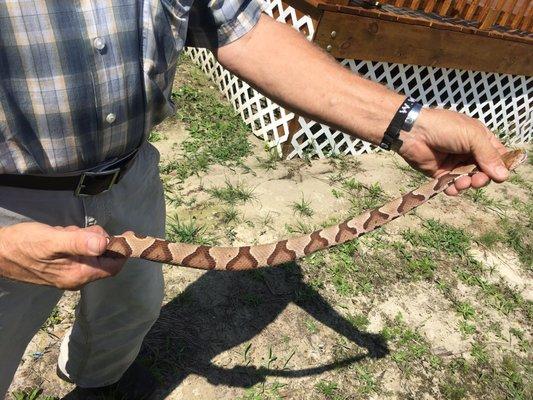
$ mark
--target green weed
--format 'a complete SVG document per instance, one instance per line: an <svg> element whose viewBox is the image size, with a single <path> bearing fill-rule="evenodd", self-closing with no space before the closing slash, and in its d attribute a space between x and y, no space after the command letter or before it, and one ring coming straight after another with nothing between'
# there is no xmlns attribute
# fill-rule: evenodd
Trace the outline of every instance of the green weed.
<svg viewBox="0 0 533 400"><path fill-rule="evenodd" d="M478 243L483 245L489 249L493 249L495 245L503 241L504 237L498 232L494 230L488 230L481 234L477 239Z"/></svg>
<svg viewBox="0 0 533 400"><path fill-rule="evenodd" d="M472 348L470 353L476 362L477 363L482 365L487 363L489 361L489 357L487 352L486 347L483 343L479 342L475 342L474 344L473 342Z"/></svg>
<svg viewBox="0 0 533 400"><path fill-rule="evenodd" d="M420 232L409 230L404 231L402 235L405 240L414 246L423 246L432 250L458 256L465 256L471 245L470 237L461 229L452 226L433 219L429 219L423 223L424 231Z"/></svg>
<svg viewBox="0 0 533 400"><path fill-rule="evenodd" d="M324 395L329 397L334 396L336 392L338 389L338 384L334 382L325 380L322 380L316 384L315 387L318 392Z"/></svg>
<svg viewBox="0 0 533 400"><path fill-rule="evenodd" d="M293 225L289 224L285 224L285 228L288 233L293 234L308 234L314 231L315 227L300 220Z"/></svg>
<svg viewBox="0 0 533 400"><path fill-rule="evenodd" d="M195 220L191 220L188 222L182 222L177 216L168 218L166 230L167 239L173 242L190 243L206 245L212 245L216 243L216 239L207 233L207 228L203 225L198 225Z"/></svg>
<svg viewBox="0 0 533 400"><path fill-rule="evenodd" d="M60 309L56 306L55 305L51 313L48 317L47 319L42 326L41 329L45 329L52 328L56 325L62 322L63 319L60 314L59 310Z"/></svg>
<svg viewBox="0 0 533 400"><path fill-rule="evenodd" d="M468 323L466 320L464 320L460 322L459 327L460 332L464 335L471 335L475 333L476 331L476 326L473 324Z"/></svg>
<svg viewBox="0 0 533 400"><path fill-rule="evenodd" d="M475 314L476 314L475 310L471 304L467 302L458 302L455 307L458 314L460 314L464 320L468 320L474 318Z"/></svg>
<svg viewBox="0 0 533 400"><path fill-rule="evenodd" d="M151 131L149 135L148 140L149 142L154 143L163 140L167 139L166 135L163 133L159 131Z"/></svg>
<svg viewBox="0 0 533 400"><path fill-rule="evenodd" d="M381 333L385 339L394 343L395 349L392 353L391 358L399 367L404 373L409 374L414 366L419 364L421 360L426 358L429 354L429 347L421 335L407 326L403 321L401 314L398 314L391 324L382 329Z"/></svg>
<svg viewBox="0 0 533 400"><path fill-rule="evenodd" d="M16 400L58 400L58 397L51 396L47 396L42 394L43 390L38 388L29 388L21 391L17 391L13 393L13 399Z"/></svg>
<svg viewBox="0 0 533 400"><path fill-rule="evenodd" d="M239 213L235 208L231 207L230 208L224 209L220 214L220 219L222 223L227 224L231 223L236 222L239 220Z"/></svg>
<svg viewBox="0 0 533 400"><path fill-rule="evenodd" d="M266 149L267 154L266 158L264 158L256 157L257 163L258 163L258 167L267 171L274 170L276 169L278 164L281 159L280 155L276 148L271 148L273 149Z"/></svg>
<svg viewBox="0 0 533 400"><path fill-rule="evenodd" d="M453 379L448 379L447 381L440 385L439 389L444 399L449 400L461 400L465 398L467 394L467 391L465 387L463 387L461 382L457 380Z"/></svg>
<svg viewBox="0 0 533 400"><path fill-rule="evenodd" d="M161 166L161 173L166 174L171 174L179 180L183 180L192 175L205 172L211 164L236 165L241 164L243 159L251 153L251 147L248 139L249 129L233 109L231 105L221 99L216 89L212 88L208 80L197 67L191 65L190 81L184 84L171 94L178 111L176 117L186 124L189 135L180 145L182 156L177 159L169 161Z"/></svg>
<svg viewBox="0 0 533 400"><path fill-rule="evenodd" d="M362 314L358 314L356 315L351 315L347 317L347 320L354 326L359 330L364 331L368 328L370 322L367 316Z"/></svg>
<svg viewBox="0 0 533 400"><path fill-rule="evenodd" d="M465 192L465 196L471 199L475 203L488 207L495 206L501 206L501 202L499 202L489 196L484 188L476 189L470 190Z"/></svg>
<svg viewBox="0 0 533 400"><path fill-rule="evenodd" d="M316 322L313 320L308 318L308 319L305 320L305 325L307 329L310 333L314 334L318 332L318 328Z"/></svg>
<svg viewBox="0 0 533 400"><path fill-rule="evenodd" d="M242 204L254 199L253 190L254 189L245 187L243 183L239 182L235 184L229 181L225 181L225 186L221 187L216 187L206 190L212 197L231 205L239 204L240 203Z"/></svg>
<svg viewBox="0 0 533 400"><path fill-rule="evenodd" d="M299 202L293 202L291 205L292 210L300 215L305 217L309 217L313 216L314 212L310 205L310 201L306 201L304 197L303 196Z"/></svg>

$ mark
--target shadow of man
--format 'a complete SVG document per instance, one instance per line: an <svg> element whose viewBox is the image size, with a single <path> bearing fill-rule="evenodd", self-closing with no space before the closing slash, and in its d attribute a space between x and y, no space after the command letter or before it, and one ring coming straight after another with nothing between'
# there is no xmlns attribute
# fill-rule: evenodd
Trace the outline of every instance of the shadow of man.
<svg viewBox="0 0 533 400"><path fill-rule="evenodd" d="M163 307L159 318L146 337L138 359L149 368L159 378L160 384L157 398L165 398L191 373L203 376L211 383L239 387L249 387L264 380L267 376L300 377L314 375L354 363L366 358L382 358L389 352L384 338L380 335L360 331L335 311L318 292L304 282L299 264L292 263L282 267L239 272L209 271L187 287L183 292ZM328 364L295 371L263 368L244 365L227 369L213 365L212 360L218 355L253 338L275 320L292 301L313 317L365 350L361 354Z"/></svg>

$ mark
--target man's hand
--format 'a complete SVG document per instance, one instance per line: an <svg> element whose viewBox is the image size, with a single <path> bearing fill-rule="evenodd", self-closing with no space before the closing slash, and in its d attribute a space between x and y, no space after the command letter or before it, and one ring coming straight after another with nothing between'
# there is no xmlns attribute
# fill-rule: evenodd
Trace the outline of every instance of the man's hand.
<svg viewBox="0 0 533 400"><path fill-rule="evenodd" d="M471 177L463 177L456 181L455 185L448 188L445 193L452 196L470 187L477 188L485 186L491 179L498 182L506 180L509 174L501 159L501 155L507 151L495 136L480 121L455 112L443 110L423 110L411 133L402 133L400 139L404 142L398 153L414 168L423 172L429 176L437 177L462 164L476 163L482 172L477 173Z"/></svg>
<svg viewBox="0 0 533 400"><path fill-rule="evenodd" d="M30 283L54 286L61 289L75 290L92 281L116 275L121 269L125 260L120 260L101 257L107 246L107 234L100 226L94 226L82 229L74 226L64 227L54 227L39 223L28 222L13 225L0 229L0 275L11 279Z"/></svg>
<svg viewBox="0 0 533 400"><path fill-rule="evenodd" d="M263 15L255 28L239 39L217 50L216 55L220 63L275 101L299 114L310 118L375 144L379 144L390 122L405 98L381 85L363 78L343 67L332 57L307 41L302 35L290 27ZM445 190L448 195L455 195L461 190L471 187L481 187L491 179L500 182L509 176L498 155L506 151L499 141L478 121L456 112L439 110L423 110L412 131L401 135L404 144L399 153L415 168L435 177L462 163L476 163L483 172L472 177L459 179L455 186Z"/></svg>

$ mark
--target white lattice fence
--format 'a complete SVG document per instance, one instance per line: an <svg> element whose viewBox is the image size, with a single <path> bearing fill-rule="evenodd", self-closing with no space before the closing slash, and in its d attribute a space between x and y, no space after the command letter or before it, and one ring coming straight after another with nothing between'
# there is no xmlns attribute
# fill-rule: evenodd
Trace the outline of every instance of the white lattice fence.
<svg viewBox="0 0 533 400"><path fill-rule="evenodd" d="M481 120L491 129L513 144L529 142L533 135L533 77L518 76L441 68L344 59L341 64L370 79L384 84L398 92L415 97L428 106L446 108L459 111ZM187 53L217 85L255 134L280 151L283 147L288 158L309 154L324 157L332 153L354 155L373 151L375 148L368 143L332 129L325 125L299 117L297 121L292 121L295 115L276 104L256 91L247 84L223 68L208 50L189 48ZM265 12L283 22L290 24L311 40L315 29L312 19L278 0L268 0L265 4ZM290 146L285 143L290 137ZM294 133L289 135L290 127Z"/></svg>

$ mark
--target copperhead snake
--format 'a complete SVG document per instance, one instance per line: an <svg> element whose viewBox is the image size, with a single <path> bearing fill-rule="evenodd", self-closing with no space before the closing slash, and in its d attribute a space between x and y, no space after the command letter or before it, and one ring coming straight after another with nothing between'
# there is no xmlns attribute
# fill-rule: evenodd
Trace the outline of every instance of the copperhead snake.
<svg viewBox="0 0 533 400"><path fill-rule="evenodd" d="M420 206L451 185L462 176L471 176L479 170L474 164L459 167L381 206L336 225L317 230L312 233L279 241L275 243L234 247L221 247L169 242L165 240L131 233L110 237L105 255L112 257L134 257L168 264L200 269L243 270L283 264L313 253L354 239L374 230ZM509 170L513 170L527 159L525 150L512 150L503 155L503 161Z"/></svg>

